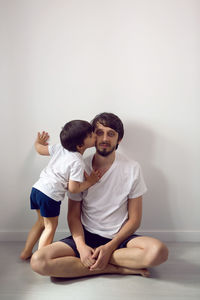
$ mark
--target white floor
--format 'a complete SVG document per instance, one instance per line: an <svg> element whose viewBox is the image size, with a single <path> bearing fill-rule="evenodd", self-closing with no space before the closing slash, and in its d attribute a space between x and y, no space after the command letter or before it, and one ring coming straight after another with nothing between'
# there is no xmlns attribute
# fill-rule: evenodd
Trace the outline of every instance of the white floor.
<svg viewBox="0 0 200 300"><path fill-rule="evenodd" d="M0 242L0 300L39 300L37 299L45 300L62 300L66 299L79 300L130 300L138 300L143 299L147 300L168 299L172 300L187 299L200 299L200 243L167 243L170 250L170 254L168 262L158 267L151 270L151 278L144 278L139 276L125 275L127 276L115 275L107 275L84 278L72 280L54 279L47 277L43 277L35 273L30 269L29 262L23 262L18 258L20 251L23 246L22 242Z"/></svg>

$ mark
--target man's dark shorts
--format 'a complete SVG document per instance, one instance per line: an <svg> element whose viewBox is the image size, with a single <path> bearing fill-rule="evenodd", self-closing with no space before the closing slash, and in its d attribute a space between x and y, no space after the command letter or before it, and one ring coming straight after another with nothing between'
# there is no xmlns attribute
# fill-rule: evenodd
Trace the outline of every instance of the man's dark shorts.
<svg viewBox="0 0 200 300"><path fill-rule="evenodd" d="M105 244L112 240L93 233L91 233L84 229L85 241L85 243L93 249ZM72 235L61 240L59 241L63 242L71 247L74 251L77 257L80 257L79 253L77 249L74 241ZM130 236L119 245L117 249L125 248L127 244L130 240L139 236L139 235L134 234Z"/></svg>

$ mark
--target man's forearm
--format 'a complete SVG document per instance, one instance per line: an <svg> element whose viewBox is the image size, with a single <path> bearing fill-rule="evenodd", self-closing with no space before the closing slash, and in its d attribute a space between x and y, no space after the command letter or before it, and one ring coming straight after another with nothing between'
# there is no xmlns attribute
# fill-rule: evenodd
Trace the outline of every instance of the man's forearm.
<svg viewBox="0 0 200 300"><path fill-rule="evenodd" d="M127 238L131 235L138 229L139 225L140 224L134 223L130 220L128 220L122 227L120 230L112 240L108 243L109 245L113 250L113 251L116 250L119 245Z"/></svg>
<svg viewBox="0 0 200 300"><path fill-rule="evenodd" d="M84 245L85 245L85 240L83 227L79 219L74 219L72 220L68 220L69 229L70 229L72 235L75 242L76 246L78 250Z"/></svg>
<svg viewBox="0 0 200 300"><path fill-rule="evenodd" d="M136 231L139 227L141 222L142 216L142 196L141 196L137 198L132 198L128 200L128 217L129 215L127 222L125 223L124 224L116 235L111 242L111 246L116 248L114 250L118 247L120 243L121 243Z"/></svg>

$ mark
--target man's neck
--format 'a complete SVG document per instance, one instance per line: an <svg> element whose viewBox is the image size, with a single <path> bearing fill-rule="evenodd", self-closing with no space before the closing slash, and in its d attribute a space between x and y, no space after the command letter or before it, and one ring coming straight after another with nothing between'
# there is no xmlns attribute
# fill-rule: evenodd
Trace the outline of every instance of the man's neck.
<svg viewBox="0 0 200 300"><path fill-rule="evenodd" d="M106 156L103 156L97 153L96 152L93 158L93 163L92 161L93 169L95 170L102 169L106 169L108 170L111 166L115 159L115 151L113 151L110 155Z"/></svg>

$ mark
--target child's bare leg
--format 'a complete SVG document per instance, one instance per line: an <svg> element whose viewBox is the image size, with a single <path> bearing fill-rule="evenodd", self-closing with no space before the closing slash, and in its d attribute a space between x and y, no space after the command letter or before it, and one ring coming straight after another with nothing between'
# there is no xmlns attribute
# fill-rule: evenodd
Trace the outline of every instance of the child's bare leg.
<svg viewBox="0 0 200 300"><path fill-rule="evenodd" d="M45 226L44 230L40 238L38 248L39 249L43 247L52 243L54 236L58 223L58 216L56 217L51 217L49 218L45 217L43 218L44 222L44 226Z"/></svg>
<svg viewBox="0 0 200 300"><path fill-rule="evenodd" d="M36 210L38 218L36 222L30 231L27 238L25 246L21 253L20 258L24 260L25 260L31 257L32 253L32 250L34 246L39 239L44 229L44 223L43 218L40 214L40 210Z"/></svg>

